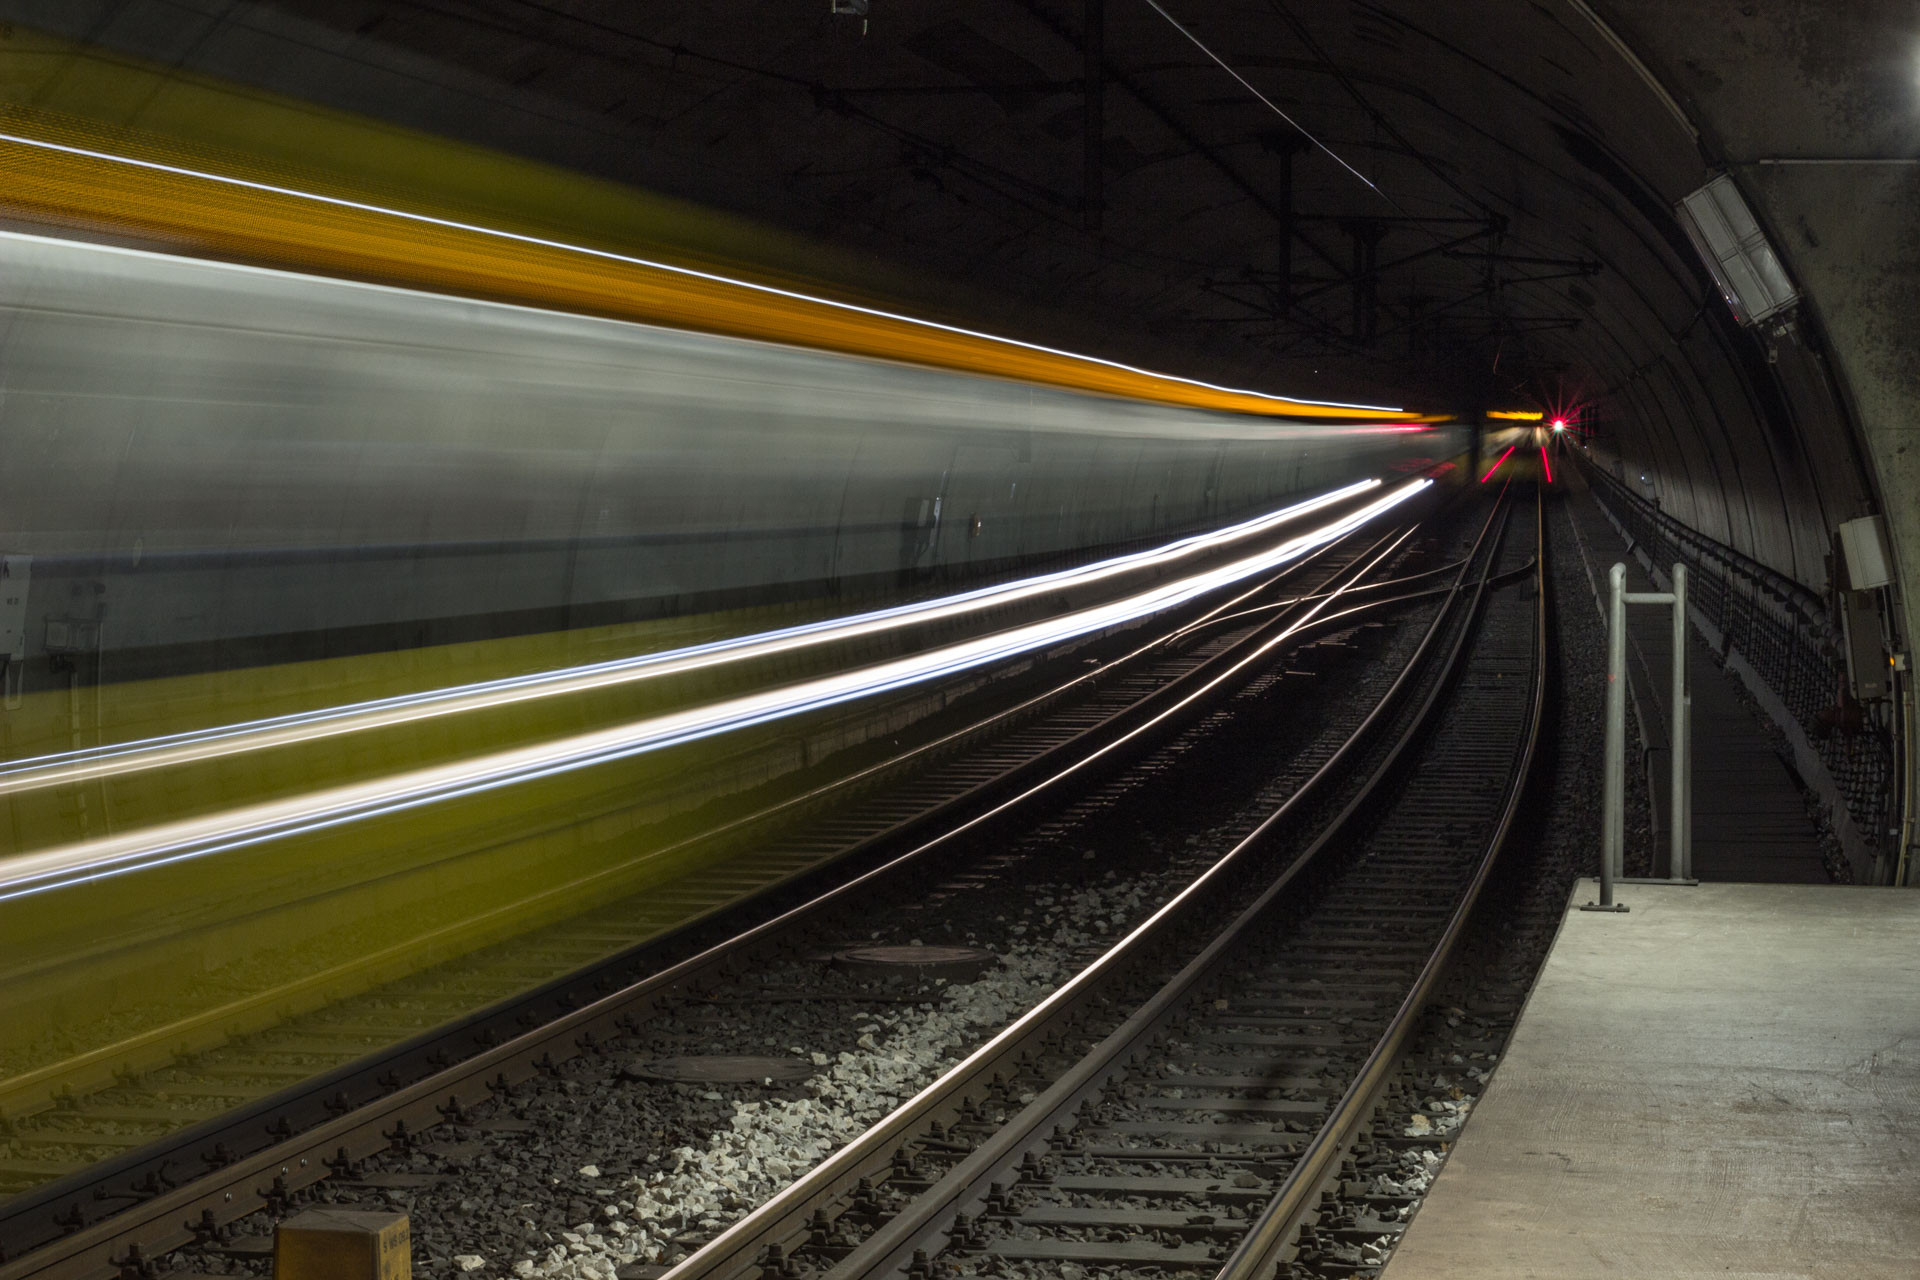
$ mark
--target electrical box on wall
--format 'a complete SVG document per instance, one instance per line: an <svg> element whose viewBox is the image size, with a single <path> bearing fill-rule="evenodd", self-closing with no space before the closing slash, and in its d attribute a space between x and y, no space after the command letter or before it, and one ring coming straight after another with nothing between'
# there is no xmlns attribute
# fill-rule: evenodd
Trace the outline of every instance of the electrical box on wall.
<svg viewBox="0 0 1920 1280"><path fill-rule="evenodd" d="M1857 701L1868 702L1891 694L1892 671L1878 590L1892 583L1891 560L1886 541L1884 520L1877 515L1846 521L1833 532L1834 552L1831 563L1832 585L1838 609L1850 692Z"/></svg>
<svg viewBox="0 0 1920 1280"><path fill-rule="evenodd" d="M1839 526L1838 533L1845 569L1847 587L1853 590L1868 590L1890 585L1892 578L1883 517L1876 515L1851 520Z"/></svg>
<svg viewBox="0 0 1920 1280"><path fill-rule="evenodd" d="M1885 650L1882 624L1877 601L1867 592L1849 591L1843 594L1843 622L1849 682L1855 699L1864 702L1888 696L1890 690L1891 666Z"/></svg>

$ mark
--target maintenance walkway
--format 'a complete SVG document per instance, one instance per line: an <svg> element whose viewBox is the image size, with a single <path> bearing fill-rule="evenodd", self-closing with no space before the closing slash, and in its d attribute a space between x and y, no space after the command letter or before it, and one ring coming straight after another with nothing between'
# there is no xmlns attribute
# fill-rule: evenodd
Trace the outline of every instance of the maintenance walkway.
<svg viewBox="0 0 1920 1280"><path fill-rule="evenodd" d="M1768 734L1767 727L1736 688L1736 677L1724 672L1697 628L1689 627L1689 676L1693 722L1693 874L1701 880L1824 884L1830 882L1801 784ZM1629 714L1639 720L1647 745L1655 824L1654 875L1667 875L1671 812L1667 734L1670 726L1671 615L1665 607L1628 607ZM1665 590L1653 583L1571 465L1562 472L1568 488L1567 504L1597 602L1606 598L1608 570L1615 563L1626 563L1628 592Z"/></svg>

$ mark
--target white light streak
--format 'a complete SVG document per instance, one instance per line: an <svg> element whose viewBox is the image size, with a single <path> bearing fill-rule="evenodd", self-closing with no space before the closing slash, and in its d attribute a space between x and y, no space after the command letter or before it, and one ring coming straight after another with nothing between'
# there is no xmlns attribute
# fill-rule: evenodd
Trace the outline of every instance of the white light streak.
<svg viewBox="0 0 1920 1280"><path fill-rule="evenodd" d="M596 731L429 768L13 857L0 864L0 902L384 817L618 760L924 682L1135 620L1294 560L1393 509L1433 483L1422 478L1403 485L1338 519L1249 556L1105 604L892 661Z"/></svg>
<svg viewBox="0 0 1920 1280"><path fill-rule="evenodd" d="M1045 593L1084 587L1123 573L1161 566L1251 537L1380 486L1379 479L1367 479L1230 526L1091 564L930 600L645 655L386 698L24 759L0 768L0 795L84 782L452 715L491 709L540 698L569 695L756 658L794 649L838 643L891 629L913 626L1012 604Z"/></svg>
<svg viewBox="0 0 1920 1280"><path fill-rule="evenodd" d="M1401 408L1304 399L1239 388L1151 370L1103 358L724 275L662 261L343 198L13 134L0 132L0 142L77 156L330 206L377 214L416 223L631 265L839 310L1075 360L1182 385L1278 403L1390 413L1406 412Z"/></svg>

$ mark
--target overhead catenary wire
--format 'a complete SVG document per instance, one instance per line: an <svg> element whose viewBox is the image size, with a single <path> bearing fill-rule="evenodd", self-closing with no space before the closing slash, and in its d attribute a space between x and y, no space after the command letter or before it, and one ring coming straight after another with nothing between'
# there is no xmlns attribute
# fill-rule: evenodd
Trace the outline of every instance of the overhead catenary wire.
<svg viewBox="0 0 1920 1280"><path fill-rule="evenodd" d="M1447 174L1427 155L1402 134L1393 124L1361 91L1350 75L1326 52L1303 22L1280 0L1268 0L1269 5L1313 56L1321 63L1370 119L1440 182L1490 217L1491 212L1484 203Z"/></svg>
<svg viewBox="0 0 1920 1280"><path fill-rule="evenodd" d="M1329 147L1263 93L1177 19L1156 0L1144 1L1190 42L1276 115L1297 131L1316 148L1328 156L1368 188L1399 209L1390 195Z"/></svg>
<svg viewBox="0 0 1920 1280"><path fill-rule="evenodd" d="M871 95L892 96L928 93L980 93L976 85L829 87L819 80L759 63L742 61L650 35L534 0L511 0L512 5L607 36L625 40L669 58L664 68L679 73L681 62L704 64L799 89L814 96L815 107L856 122L898 142L938 156L939 165L1037 219L1063 227L1078 228L1078 217L1062 215L1050 202L1051 193L1034 188L1014 173L942 140L868 110L852 99ZM535 38L522 28L484 20L471 9L451 9L414 0L413 7L521 40ZM1146 258L1180 267L1204 267L1162 245L1142 242L1123 245L1127 260ZM841 176L801 166L792 176L814 178ZM911 167L897 159L871 169L903 170ZM736 83L729 81L711 90L709 97L725 91ZM1110 249L1102 249L1102 257L1112 256ZM1101 244L1113 239L1110 231Z"/></svg>

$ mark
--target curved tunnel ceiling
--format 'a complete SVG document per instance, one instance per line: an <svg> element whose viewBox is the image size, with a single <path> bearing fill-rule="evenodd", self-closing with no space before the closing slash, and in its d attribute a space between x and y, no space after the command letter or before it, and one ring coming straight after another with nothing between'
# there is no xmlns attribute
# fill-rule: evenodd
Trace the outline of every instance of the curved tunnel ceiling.
<svg viewBox="0 0 1920 1280"><path fill-rule="evenodd" d="M1159 0L869 0L866 16L830 14L829 0L637 5L607 0L40 0L0 5L30 25L139 57L677 194L898 264L916 275L918 305L951 318L1171 369L1318 397L1390 394L1468 411L1528 401L1573 406L1679 518L1818 588L1832 526L1874 508L1894 447L1881 441L1915 356L1869 337L1915 296L1911 213L1891 286L1830 259L1862 213L1830 190L1778 195L1797 170L1757 163L1767 152L1912 155L1917 20L1893 4L1825 6L1781 0L1690 14L1647 0L1622 0L1602 17L1579 0L1383 0L1379 3ZM1740 328L1674 218L1674 203L1731 163L1791 267L1813 260L1812 307L1755 332ZM1896 511L1901 547L1920 545Z"/></svg>

